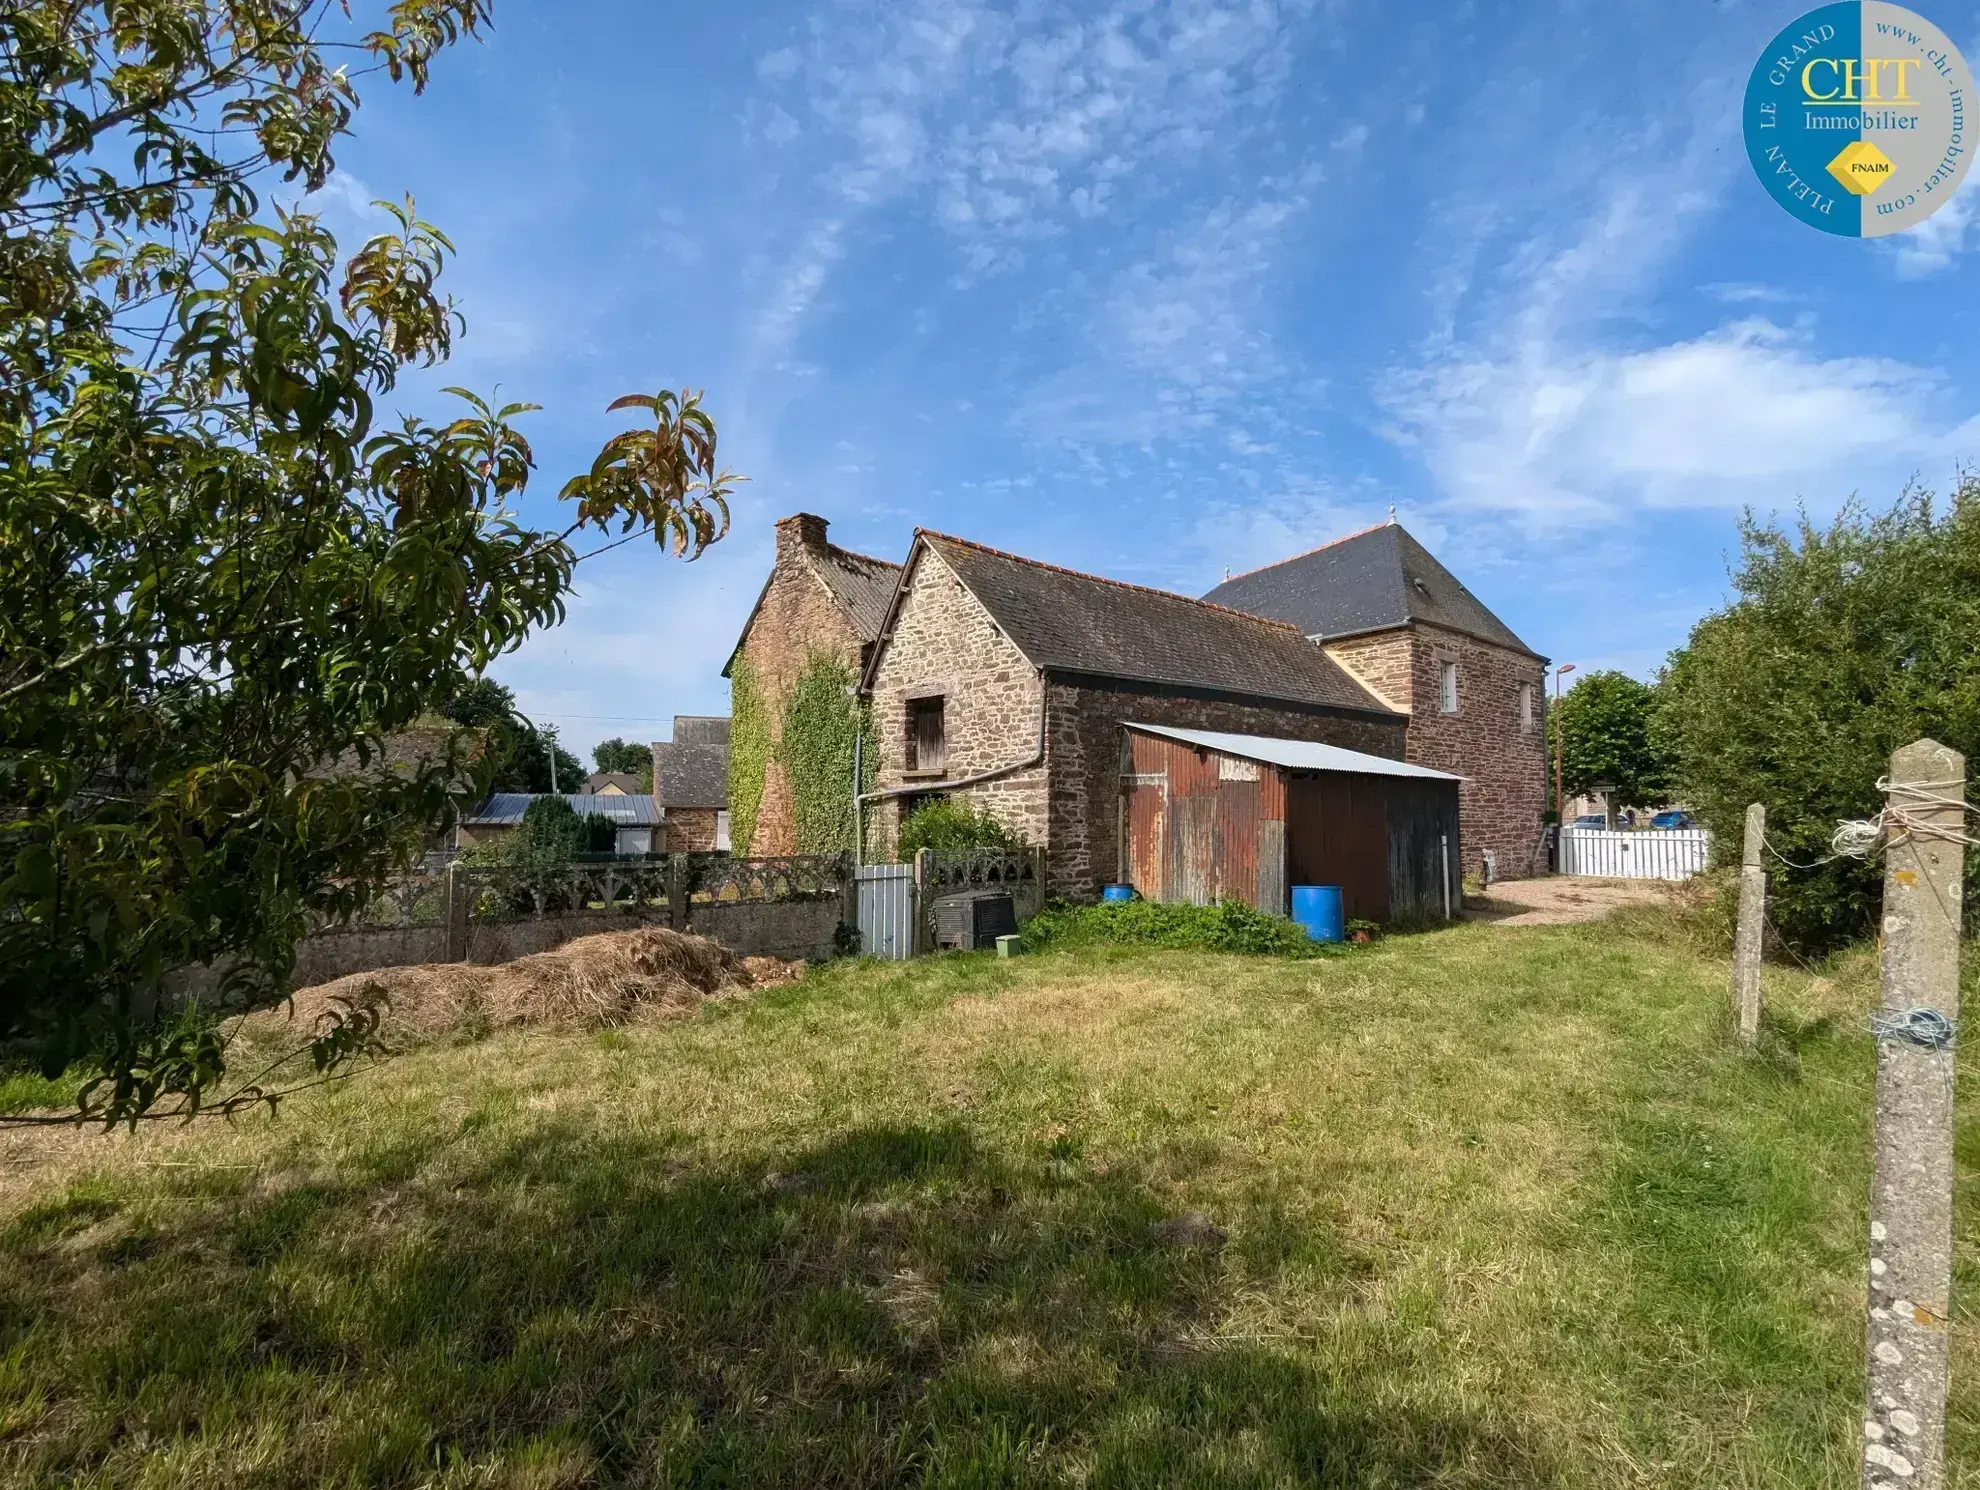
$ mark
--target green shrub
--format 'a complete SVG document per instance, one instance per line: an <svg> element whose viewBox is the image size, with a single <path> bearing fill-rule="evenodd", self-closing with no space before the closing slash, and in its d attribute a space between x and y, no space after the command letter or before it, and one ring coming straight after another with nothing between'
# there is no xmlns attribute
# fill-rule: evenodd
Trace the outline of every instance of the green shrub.
<svg viewBox="0 0 1980 1490"><path fill-rule="evenodd" d="M1023 933L1026 949L1071 948L1108 944L1177 949L1199 949L1243 954L1309 957L1327 954L1334 946L1313 941L1297 922L1261 911L1235 900L1212 907L1137 900L1075 907L1054 906L1026 923Z"/></svg>
<svg viewBox="0 0 1980 1490"><path fill-rule="evenodd" d="M907 816L898 831L898 855L905 860L922 848L949 853L990 852L1015 852L1027 847L1024 838L985 810L977 810L969 802L944 799L926 803Z"/></svg>
<svg viewBox="0 0 1980 1490"><path fill-rule="evenodd" d="M1925 495L1909 494L1888 513L1872 515L1852 503L1827 527L1745 522L1734 604L1701 620L1665 671L1658 724L1678 760L1678 791L1711 829L1720 862L1737 862L1747 804L1765 804L1772 880L1770 913L1783 934L1805 953L1827 951L1873 931L1881 896L1881 860L1834 859L1828 844L1838 820L1872 818L1883 805L1877 784L1894 749L1928 735L1973 757L1980 744L1980 479L1968 478L1943 509ZM1980 856L1969 856L1969 877L1980 868Z"/></svg>

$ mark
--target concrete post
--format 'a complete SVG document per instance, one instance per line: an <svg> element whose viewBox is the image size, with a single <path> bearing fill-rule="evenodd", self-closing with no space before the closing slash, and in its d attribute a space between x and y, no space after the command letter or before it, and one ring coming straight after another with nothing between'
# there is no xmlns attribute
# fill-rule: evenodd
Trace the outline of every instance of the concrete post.
<svg viewBox="0 0 1980 1490"><path fill-rule="evenodd" d="M1959 993L1958 968L1963 868L1964 758L1938 742L1923 739L1894 753L1889 772L1877 1051L1873 1178L1870 1204L1866 1396L1860 1484L1863 1490L1941 1490L1943 1483L1952 1240L1954 1048Z"/></svg>
<svg viewBox="0 0 1980 1490"><path fill-rule="evenodd" d="M1750 1045L1757 1039L1762 1001L1761 983L1766 882L1761 856L1764 838L1765 810L1761 803L1753 803L1746 810L1742 863L1739 886L1738 918L1734 948L1732 993L1740 1040Z"/></svg>
<svg viewBox="0 0 1980 1490"><path fill-rule="evenodd" d="M849 853L841 856L839 871L841 878L841 905L840 918L843 923L856 929L859 925L858 882L859 859L856 853Z"/></svg>
<svg viewBox="0 0 1980 1490"><path fill-rule="evenodd" d="M933 873L933 850L924 847L916 851L913 863L913 892L911 913L913 926L912 953L916 956L933 949L932 919L933 915L928 889Z"/></svg>
<svg viewBox="0 0 1980 1490"><path fill-rule="evenodd" d="M666 880L668 908L668 925L675 931L686 932L689 924L686 861L684 854L669 854L667 861Z"/></svg>
<svg viewBox="0 0 1980 1490"><path fill-rule="evenodd" d="M456 864L449 864L446 873L446 962L464 962L467 958L471 887L463 870Z"/></svg>

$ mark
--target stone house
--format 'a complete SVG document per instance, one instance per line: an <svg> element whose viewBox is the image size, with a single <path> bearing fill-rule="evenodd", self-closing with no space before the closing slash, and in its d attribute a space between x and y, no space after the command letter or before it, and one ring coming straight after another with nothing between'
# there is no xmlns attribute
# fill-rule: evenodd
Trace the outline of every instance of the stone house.
<svg viewBox="0 0 1980 1490"><path fill-rule="evenodd" d="M606 772L595 772L585 779L582 788L583 793L594 795L645 795L646 791L640 775L632 773Z"/></svg>
<svg viewBox="0 0 1980 1490"><path fill-rule="evenodd" d="M1409 715L1383 702L1296 626L1206 601L1070 571L927 530L918 530L880 623L861 683L871 703L878 771L876 789L864 799L868 850L889 850L903 812L929 794L971 800L1045 848L1054 892L1087 897L1123 875L1123 725L1130 722L1222 731L1325 744L1399 760L1408 746Z"/></svg>
<svg viewBox="0 0 1980 1490"><path fill-rule="evenodd" d="M1495 878L1525 877L1541 866L1544 812L1549 802L1544 686L1548 660L1530 648L1401 526L1391 521L1278 563L1228 579L1205 595L1205 600L1291 624L1385 706L1408 719L1403 755L1409 762L1461 775L1460 814L1464 870L1476 874L1490 857Z"/></svg>
<svg viewBox="0 0 1980 1490"><path fill-rule="evenodd" d="M827 519L803 512L777 521L775 563L722 673L737 690L748 684L770 733L751 843L734 845L736 853L770 857L796 852L796 828L790 787L778 759L779 736L787 702L804 668L821 656L843 665L852 679L860 676L869 662L883 618L901 572L901 566L829 544Z"/></svg>
<svg viewBox="0 0 1980 1490"><path fill-rule="evenodd" d="M652 743L654 789L652 797L662 829L656 836L656 851L672 852L730 850L728 783L731 720L725 716L674 716L671 740Z"/></svg>

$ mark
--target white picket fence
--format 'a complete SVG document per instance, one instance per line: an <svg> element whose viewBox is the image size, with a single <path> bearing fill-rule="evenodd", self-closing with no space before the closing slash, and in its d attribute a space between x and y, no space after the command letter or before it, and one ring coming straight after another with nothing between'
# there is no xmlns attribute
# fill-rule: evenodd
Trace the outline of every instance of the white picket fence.
<svg viewBox="0 0 1980 1490"><path fill-rule="evenodd" d="M1565 875L1613 878L1687 879L1708 867L1711 835L1704 829L1603 830L1568 827L1562 832L1559 872Z"/></svg>

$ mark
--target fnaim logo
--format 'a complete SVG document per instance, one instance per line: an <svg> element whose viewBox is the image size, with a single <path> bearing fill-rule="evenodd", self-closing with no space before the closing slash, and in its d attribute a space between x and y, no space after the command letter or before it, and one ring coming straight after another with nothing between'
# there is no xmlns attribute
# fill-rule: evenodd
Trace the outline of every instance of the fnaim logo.
<svg viewBox="0 0 1980 1490"><path fill-rule="evenodd" d="M1750 158L1762 184L1785 209L1811 226L1846 236L1880 237L1913 226L1948 202L1966 173L1974 145L1969 120L1974 85L1965 60L1943 32L1908 9L1878 0L1853 0L1810 11L1780 33L1757 62L1746 90L1743 126Z"/></svg>

